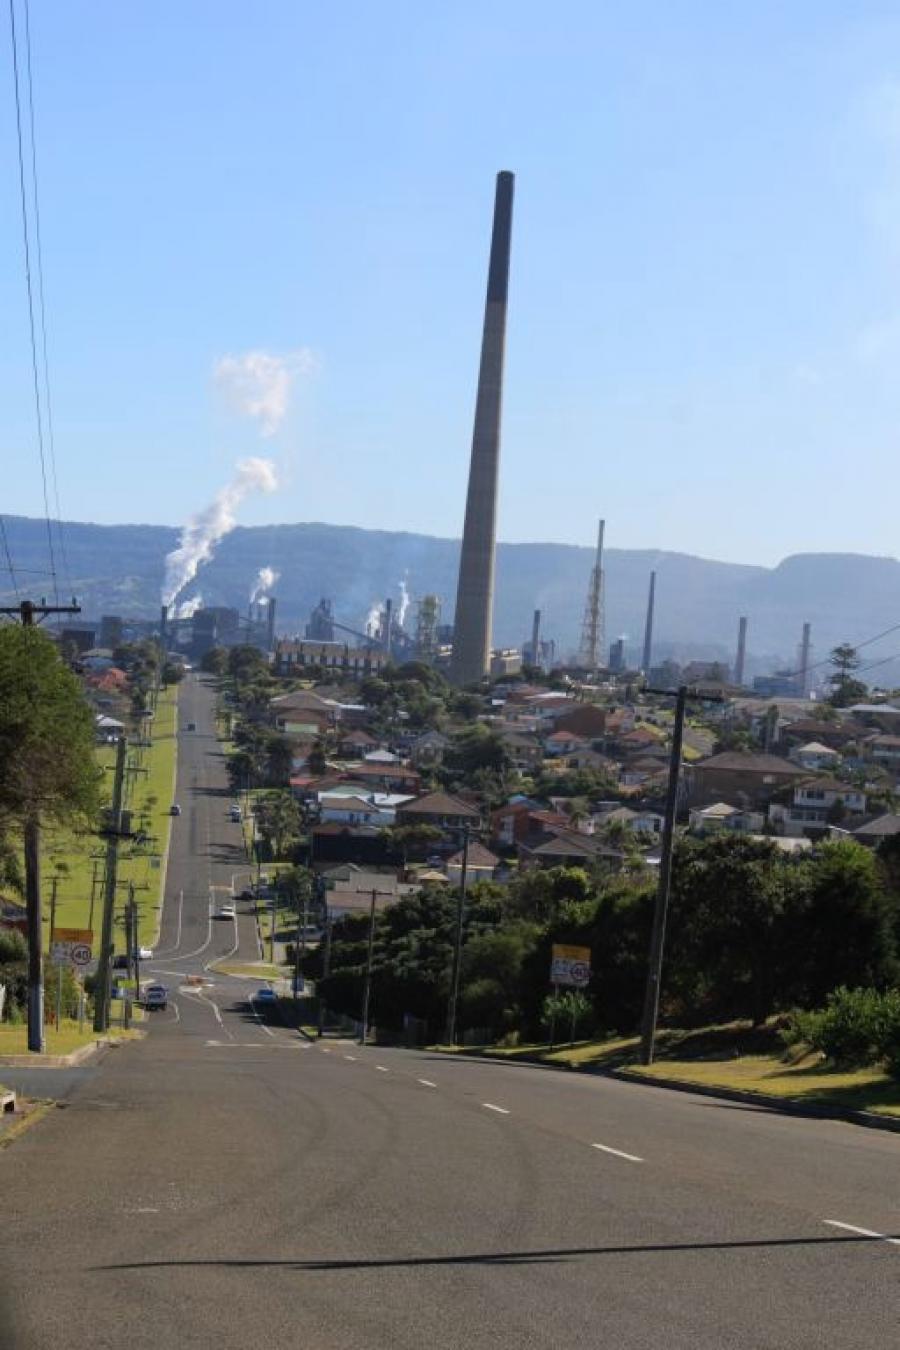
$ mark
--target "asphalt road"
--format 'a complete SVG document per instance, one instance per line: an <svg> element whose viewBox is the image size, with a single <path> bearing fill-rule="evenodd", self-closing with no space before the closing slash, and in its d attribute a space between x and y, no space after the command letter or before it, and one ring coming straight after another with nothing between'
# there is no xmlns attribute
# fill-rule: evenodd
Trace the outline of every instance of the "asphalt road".
<svg viewBox="0 0 900 1350"><path fill-rule="evenodd" d="M586 1346L728 1349L894 1346L900 1324L900 1136L602 1079L330 1041L311 1045L281 1024L264 1022L247 1003L248 986L208 968L235 945L242 960L256 955L252 920L210 921L210 887L228 885L240 866L238 833L228 820L223 766L212 732L210 696L195 682L184 691L182 724L195 719L199 732L181 735L179 797L157 969L175 993L169 1012L155 1017L147 1040L107 1054L44 1120L0 1154L1 1344L11 1350L66 1346L295 1347L388 1350ZM203 972L214 982L197 994L184 980Z"/></svg>

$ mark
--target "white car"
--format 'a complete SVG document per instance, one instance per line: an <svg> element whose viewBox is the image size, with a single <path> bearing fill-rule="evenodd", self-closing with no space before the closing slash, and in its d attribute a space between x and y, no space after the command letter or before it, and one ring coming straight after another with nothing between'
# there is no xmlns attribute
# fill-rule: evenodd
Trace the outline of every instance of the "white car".
<svg viewBox="0 0 900 1350"><path fill-rule="evenodd" d="M236 916L236 907L234 901L226 901L220 905L218 913L220 918L229 919L234 919Z"/></svg>

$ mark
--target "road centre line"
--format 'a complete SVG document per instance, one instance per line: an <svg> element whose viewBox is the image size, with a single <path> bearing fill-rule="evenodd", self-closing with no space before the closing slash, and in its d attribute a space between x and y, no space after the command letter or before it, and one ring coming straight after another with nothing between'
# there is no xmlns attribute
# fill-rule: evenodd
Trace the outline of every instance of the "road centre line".
<svg viewBox="0 0 900 1350"><path fill-rule="evenodd" d="M592 1143L592 1147L603 1152L632 1162L639 1163L645 1160L638 1156L612 1147L597 1143Z"/></svg>
<svg viewBox="0 0 900 1350"><path fill-rule="evenodd" d="M509 1110L500 1106L487 1102L483 1102L482 1106L497 1113L506 1115L511 1114Z"/></svg>
<svg viewBox="0 0 900 1350"><path fill-rule="evenodd" d="M886 1235L869 1229L835 1220L826 1219L821 1221L827 1225L875 1240L880 1240L891 1245L900 1246L900 1238Z"/></svg>
<svg viewBox="0 0 900 1350"><path fill-rule="evenodd" d="M437 1084L430 1080L422 1078L418 1078L417 1081L419 1084L432 1088L436 1088Z"/></svg>
<svg viewBox="0 0 900 1350"><path fill-rule="evenodd" d="M344 1057L346 1061L356 1062L357 1058L356 1056L345 1054Z"/></svg>
<svg viewBox="0 0 900 1350"><path fill-rule="evenodd" d="M376 1070L383 1072L387 1072L390 1070L386 1067L381 1065L376 1065Z"/></svg>

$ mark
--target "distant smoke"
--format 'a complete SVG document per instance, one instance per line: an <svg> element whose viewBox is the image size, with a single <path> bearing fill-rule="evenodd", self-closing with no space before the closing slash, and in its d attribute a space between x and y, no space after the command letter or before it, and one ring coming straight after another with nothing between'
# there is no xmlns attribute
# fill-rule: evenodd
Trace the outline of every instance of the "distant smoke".
<svg viewBox="0 0 900 1350"><path fill-rule="evenodd" d="M381 627L381 610L378 603L374 602L371 606L365 621L364 630L368 636L376 637L379 635Z"/></svg>
<svg viewBox="0 0 900 1350"><path fill-rule="evenodd" d="M259 569L256 580L250 594L249 603L253 604L260 601L266 601L268 594L274 587L280 576L280 572L268 566Z"/></svg>
<svg viewBox="0 0 900 1350"><path fill-rule="evenodd" d="M407 583L408 572L399 582L400 592L400 601L397 612L397 619L398 625L402 628L405 622L405 618L410 604L410 598Z"/></svg>
<svg viewBox="0 0 900 1350"><path fill-rule="evenodd" d="M276 434L287 412L292 385L297 376L312 373L316 368L315 356L307 347L280 355L257 350L238 355L225 355L214 366L214 380L225 392L232 406L240 413L258 421L261 434L267 438Z"/></svg>
<svg viewBox="0 0 900 1350"><path fill-rule="evenodd" d="M202 607L203 600L201 594L197 594L187 600L180 603L175 610L175 617L179 619L189 619L193 618L198 609Z"/></svg>
<svg viewBox="0 0 900 1350"><path fill-rule="evenodd" d="M270 460L253 457L238 462L233 480L218 492L209 506L190 518L182 530L178 547L167 555L165 562L165 576L161 597L163 605L170 606L187 584L195 578L199 566L209 560L217 543L235 527L237 507L248 494L255 491L271 492L277 488L277 482L274 464Z"/></svg>

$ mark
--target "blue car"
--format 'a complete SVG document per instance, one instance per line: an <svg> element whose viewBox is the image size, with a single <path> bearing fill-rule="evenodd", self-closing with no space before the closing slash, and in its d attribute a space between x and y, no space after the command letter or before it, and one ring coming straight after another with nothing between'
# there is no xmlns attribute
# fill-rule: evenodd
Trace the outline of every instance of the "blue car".
<svg viewBox="0 0 900 1350"><path fill-rule="evenodd" d="M274 990L269 987L264 987L257 990L254 996L254 1001L260 1003L273 1004L277 1002L277 996Z"/></svg>

